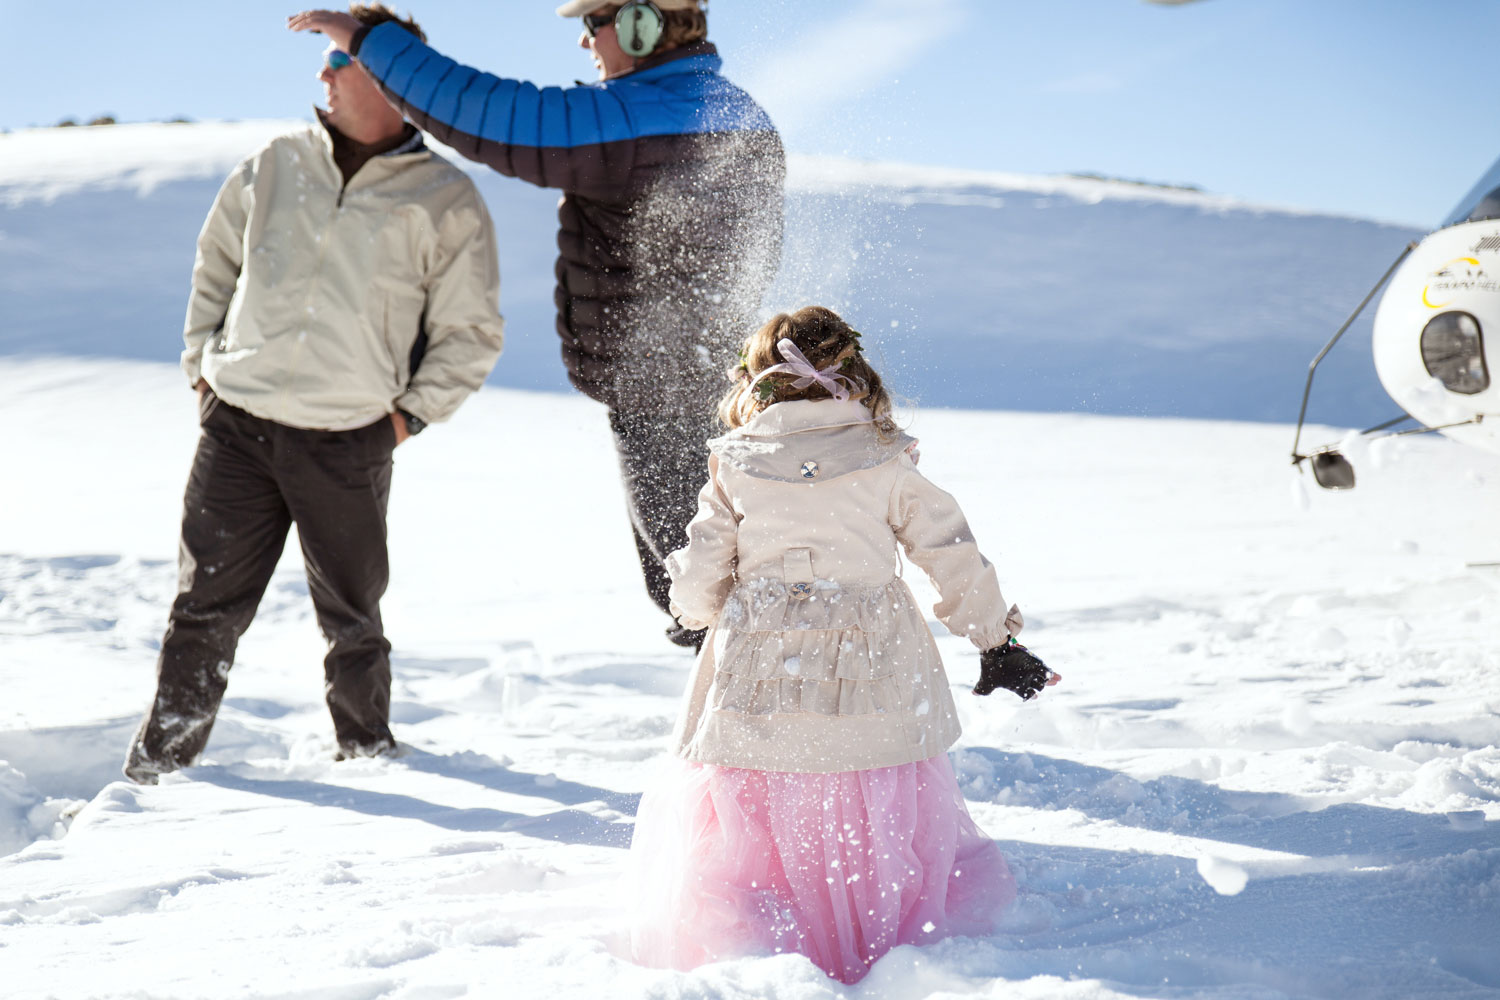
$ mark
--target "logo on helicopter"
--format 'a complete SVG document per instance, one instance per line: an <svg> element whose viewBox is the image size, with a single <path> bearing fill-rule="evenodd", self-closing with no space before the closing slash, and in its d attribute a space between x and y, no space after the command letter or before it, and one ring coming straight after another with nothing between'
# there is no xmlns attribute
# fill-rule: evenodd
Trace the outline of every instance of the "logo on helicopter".
<svg viewBox="0 0 1500 1000"><path fill-rule="evenodd" d="M1451 259L1429 275L1429 283L1423 287L1422 300L1424 305L1432 309L1440 309L1452 304L1451 294L1461 292L1500 292L1500 281L1489 277L1477 258L1465 256ZM1496 248L1500 250L1500 237L1486 237L1481 244L1494 239ZM1434 296L1441 297L1444 301L1434 301Z"/></svg>

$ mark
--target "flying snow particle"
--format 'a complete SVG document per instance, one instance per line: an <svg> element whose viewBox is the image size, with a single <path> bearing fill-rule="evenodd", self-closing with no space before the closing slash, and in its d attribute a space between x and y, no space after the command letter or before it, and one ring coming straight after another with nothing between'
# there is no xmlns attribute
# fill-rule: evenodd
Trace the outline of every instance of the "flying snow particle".
<svg viewBox="0 0 1500 1000"><path fill-rule="evenodd" d="M1242 892L1248 881L1248 875L1244 868L1237 864L1223 859L1205 855L1198 860L1197 869L1200 875L1216 893L1225 896L1233 896Z"/></svg>

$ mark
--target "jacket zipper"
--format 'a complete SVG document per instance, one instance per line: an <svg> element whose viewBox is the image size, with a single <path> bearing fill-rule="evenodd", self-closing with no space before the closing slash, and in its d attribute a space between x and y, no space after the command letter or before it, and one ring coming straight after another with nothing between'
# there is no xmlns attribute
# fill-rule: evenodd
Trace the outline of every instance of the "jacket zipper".
<svg viewBox="0 0 1500 1000"><path fill-rule="evenodd" d="M341 212L345 194L349 186L346 182L340 187L333 210L320 236L316 261L299 314L300 326L297 335L297 342L287 366L287 377L283 385L280 410L283 415L289 412L289 398L295 375L304 350L310 324L307 319L311 314L313 297L320 286L319 282L328 247ZM337 165L332 167L337 173Z"/></svg>
<svg viewBox="0 0 1500 1000"><path fill-rule="evenodd" d="M325 226L319 244L317 259L299 316L305 324L312 298L318 287L328 245L342 210L345 195L353 184L369 165L368 160L348 181L340 186L334 205L334 209ZM302 355L308 331L305 326L298 331L298 340L287 366L287 378L282 391L279 410L284 416L288 411L289 398L294 375ZM324 163L338 175L338 168L329 151Z"/></svg>

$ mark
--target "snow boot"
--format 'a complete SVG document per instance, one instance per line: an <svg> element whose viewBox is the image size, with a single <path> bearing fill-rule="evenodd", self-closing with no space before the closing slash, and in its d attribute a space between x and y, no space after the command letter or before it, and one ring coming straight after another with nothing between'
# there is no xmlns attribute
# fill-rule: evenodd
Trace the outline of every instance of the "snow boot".
<svg viewBox="0 0 1500 1000"><path fill-rule="evenodd" d="M136 784L157 785L159 776L193 764L207 740L215 718L214 713L193 715L163 712L159 703L141 724L132 739L122 770L125 777Z"/></svg>
<svg viewBox="0 0 1500 1000"><path fill-rule="evenodd" d="M369 744L341 744L334 758L335 762L362 758L385 757L395 758L405 755L394 739L381 738Z"/></svg>
<svg viewBox="0 0 1500 1000"><path fill-rule="evenodd" d="M158 785L160 775L176 769L151 759L145 752L139 741L134 741L131 746L122 769L123 775L133 783L141 785Z"/></svg>

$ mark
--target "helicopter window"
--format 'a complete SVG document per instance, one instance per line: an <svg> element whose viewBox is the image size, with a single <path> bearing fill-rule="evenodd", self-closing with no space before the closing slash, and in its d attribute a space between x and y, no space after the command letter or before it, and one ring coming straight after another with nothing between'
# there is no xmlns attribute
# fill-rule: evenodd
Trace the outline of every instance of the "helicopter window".
<svg viewBox="0 0 1500 1000"><path fill-rule="evenodd" d="M1435 315L1424 327L1420 339L1420 349L1427 372L1439 379L1448 390L1462 394L1476 394L1489 388L1490 380L1484 355L1482 334L1479 322L1473 315L1458 310Z"/></svg>

